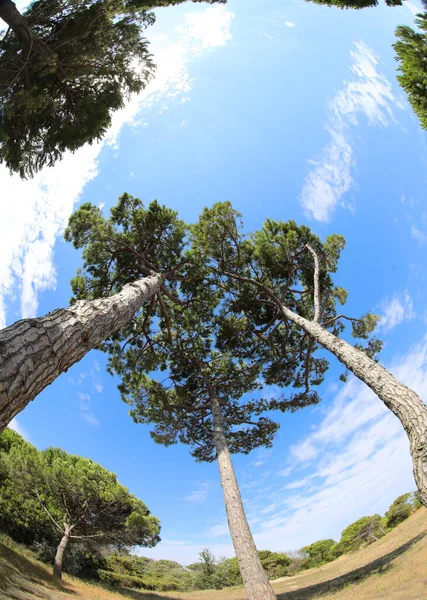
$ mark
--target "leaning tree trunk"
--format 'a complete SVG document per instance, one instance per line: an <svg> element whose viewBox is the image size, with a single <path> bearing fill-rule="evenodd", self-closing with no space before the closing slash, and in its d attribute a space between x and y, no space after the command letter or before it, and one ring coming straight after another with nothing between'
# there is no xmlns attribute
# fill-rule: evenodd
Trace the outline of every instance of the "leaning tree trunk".
<svg viewBox="0 0 427 600"><path fill-rule="evenodd" d="M64 553L68 545L70 537L70 533L71 529L66 525L64 534L61 540L56 552L53 570L53 576L61 581L62 577L62 571L63 559Z"/></svg>
<svg viewBox="0 0 427 600"><path fill-rule="evenodd" d="M284 305L280 304L282 315L301 328L326 349L335 355L352 373L369 387L399 419L409 439L412 459L414 476L419 492L421 501L427 508L427 406L415 392L400 382L388 371L365 354L342 339L335 336L329 332L320 324L306 319L296 314Z"/></svg>
<svg viewBox="0 0 427 600"><path fill-rule="evenodd" d="M246 517L239 489L224 430L223 418L219 402L213 391L212 387L208 384L213 421L213 432L217 455L217 459L223 492L229 528L243 581L249 600L276 600L276 596L258 557L257 550Z"/></svg>
<svg viewBox="0 0 427 600"><path fill-rule="evenodd" d="M129 321L144 302L158 292L163 282L161 274L153 274L135 282L125 285L121 291L113 296L90 301L80 300L68 308L56 310L43 317L21 320L0 331L0 433L5 428L15 415L22 411L31 400L71 366L82 359L89 350L93 348Z"/></svg>

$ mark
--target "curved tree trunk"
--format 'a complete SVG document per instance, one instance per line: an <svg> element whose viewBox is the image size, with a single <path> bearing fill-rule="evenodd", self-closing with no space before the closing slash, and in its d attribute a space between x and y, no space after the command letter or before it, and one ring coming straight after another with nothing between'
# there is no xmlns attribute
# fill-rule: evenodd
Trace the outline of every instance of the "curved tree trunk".
<svg viewBox="0 0 427 600"><path fill-rule="evenodd" d="M61 581L62 578L62 571L63 559L64 553L69 542L70 536L70 527L66 526L64 535L61 540L56 552L53 570L53 576Z"/></svg>
<svg viewBox="0 0 427 600"><path fill-rule="evenodd" d="M384 403L395 415L400 421L409 439L412 459L414 476L419 492L421 501L427 508L427 406L415 392L396 379L392 374L361 351L355 348L344 340L333 335L318 323L306 319L296 314L284 305L280 304L280 309L284 317L293 322L307 333L326 349L335 355L355 376L366 384Z"/></svg>
<svg viewBox="0 0 427 600"><path fill-rule="evenodd" d="M217 452L217 459L223 492L229 528L243 581L249 600L276 600L276 596L258 557L257 550L246 517L232 461L228 448L220 405L210 384L207 382L213 419L214 440Z"/></svg>
<svg viewBox="0 0 427 600"><path fill-rule="evenodd" d="M120 293L110 297L90 301L81 300L66 309L58 309L43 317L21 320L0 331L0 433L5 428L15 415L22 411L30 401L62 373L85 356L85 354L129 321L144 302L158 292L164 280L160 274L153 274L135 282L125 285Z"/></svg>
<svg viewBox="0 0 427 600"><path fill-rule="evenodd" d="M46 58L54 58L55 54L49 46L37 35L33 32L28 24L27 19L21 14L12 0L0 0L0 19L6 22L22 45L22 47L30 52L32 51Z"/></svg>

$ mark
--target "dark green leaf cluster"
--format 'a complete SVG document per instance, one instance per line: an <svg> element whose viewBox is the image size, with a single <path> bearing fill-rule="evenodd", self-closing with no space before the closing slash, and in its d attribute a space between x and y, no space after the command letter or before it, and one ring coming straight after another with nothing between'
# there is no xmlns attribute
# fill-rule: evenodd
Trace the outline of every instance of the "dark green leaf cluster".
<svg viewBox="0 0 427 600"><path fill-rule="evenodd" d="M374 7L378 5L378 0L305 0L314 3L321 5L329 6L330 7L335 6L342 9L355 9L357 10L365 8ZM403 4L403 0L385 0L387 6L399 6Z"/></svg>
<svg viewBox="0 0 427 600"><path fill-rule="evenodd" d="M399 63L397 79L402 87L406 92L410 103L414 111L418 115L422 128L427 129L427 12L427 3L423 1L424 12L417 15L415 23L419 31L415 31L408 26L398 26L396 32L397 42L392 46L397 54L396 59Z"/></svg>
<svg viewBox="0 0 427 600"><path fill-rule="evenodd" d="M153 75L154 67L147 42L142 35L143 29L154 22L153 14L133 7L120 0L36 0L24 14L29 29L27 38L12 28L3 40L0 52L0 160L23 177L31 176L45 165L52 166L67 150L74 151L87 142L91 143L102 138L110 125L112 113L122 107L129 94L140 91Z"/></svg>
<svg viewBox="0 0 427 600"><path fill-rule="evenodd" d="M230 351L241 359L258 360L262 366L263 377L267 383L304 389L296 399L297 404L307 398L307 403L317 401L312 387L322 382L328 367L328 361L317 352L319 346L283 315L280 306L284 306L300 316L312 321L315 314L314 295L314 275L315 263L310 248L316 253L319 261L319 292L320 324L334 335L338 335L344 331L343 319L349 319L338 311L338 307L346 303L347 291L335 285L332 275L337 271L340 254L345 244L344 237L337 235L329 236L324 243L305 226L298 226L294 221L278 222L268 219L260 230L249 236L245 235L240 214L235 211L230 203L220 203L204 210L198 222L191 230L194 256L205 256L214 278L219 279L229 292L227 307L218 337L219 347ZM359 319L351 319L353 336L368 341L358 347L373 358L381 348L381 342L370 336L378 321L378 316L369 314ZM256 337L260 343L252 343Z"/></svg>

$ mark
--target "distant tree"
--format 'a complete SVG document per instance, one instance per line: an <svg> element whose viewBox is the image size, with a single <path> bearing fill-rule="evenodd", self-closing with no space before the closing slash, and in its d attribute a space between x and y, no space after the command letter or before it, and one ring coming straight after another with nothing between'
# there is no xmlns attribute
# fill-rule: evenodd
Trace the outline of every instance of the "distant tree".
<svg viewBox="0 0 427 600"><path fill-rule="evenodd" d="M287 554L275 552L268 550L262 550L257 552L261 562L261 563L269 578L272 579L280 577L285 575L287 567L292 563L291 558Z"/></svg>
<svg viewBox="0 0 427 600"><path fill-rule="evenodd" d="M385 530L383 529L381 516L377 514L372 516L364 517L351 524L342 532L340 542L341 549L345 552L356 550L363 544L368 545L376 541L381 537L385 535Z"/></svg>
<svg viewBox="0 0 427 600"><path fill-rule="evenodd" d="M413 390L407 387L376 361L376 357L383 344L371 335L380 318L372 313L356 319L343 314L339 305L346 304L347 290L335 286L332 276L338 268L338 260L346 242L342 236L334 235L328 237L324 243L305 226L298 226L294 221L278 222L267 219L262 229L249 236L243 234L241 217L228 202L204 210L197 226L193 230L194 242L205 255L214 279L220 277L223 286L230 290L229 315L223 320L222 327L239 328L241 337L228 338L228 349L243 358L256 352L240 342L243 337L255 332L264 339L265 350L259 359L264 363L270 359L270 368L265 372L266 382L281 385L286 381L288 358L298 343L300 350L296 356L305 357L293 383L307 389L321 381L328 367L328 361L322 356L316 356L316 351L320 345L333 354L344 366L369 387L399 419L409 439L414 475L422 504L427 507L427 405ZM352 345L339 336L345 330L344 321L352 322L352 336L366 341ZM298 341L295 337L296 329L304 333ZM279 348L277 336L282 337Z"/></svg>
<svg viewBox="0 0 427 600"><path fill-rule="evenodd" d="M199 562L201 565L201 569L205 576L211 576L215 569L215 557L208 548L204 548L199 554Z"/></svg>
<svg viewBox="0 0 427 600"><path fill-rule="evenodd" d="M424 12L418 14L415 23L420 31L415 31L408 26L398 26L396 32L397 42L392 45L397 54L396 59L399 63L397 79L402 87L406 92L410 103L414 111L417 115L423 128L427 130L427 2L422 0Z"/></svg>
<svg viewBox="0 0 427 600"><path fill-rule="evenodd" d="M357 10L365 8L374 7L378 5L378 0L306 0L320 5L324 5L329 7L334 6L343 9L355 9ZM388 7L399 6L403 4L403 0L384 0Z"/></svg>
<svg viewBox="0 0 427 600"><path fill-rule="evenodd" d="M325 539L314 543L301 549L301 552L308 554L311 560L312 566L317 566L323 563L331 560L330 555L331 549L337 544L333 539Z"/></svg>
<svg viewBox="0 0 427 600"><path fill-rule="evenodd" d="M71 216L65 236L77 248L83 250L84 265L73 282L73 290L77 299L68 309L59 309L39 318L21 320L0 331L0 432L36 396L59 376L111 334L133 319L147 301L148 307L162 302L162 296L170 293L168 289L179 275L186 229L184 223L178 219L176 213L154 202L146 208L140 200L125 193L112 210L110 219L105 218L99 208L88 203L83 205ZM128 211L132 212L132 222L125 229L123 225ZM91 280L85 290L85 269L89 269Z"/></svg>
<svg viewBox="0 0 427 600"><path fill-rule="evenodd" d="M159 541L160 528L158 519L151 515L144 503L131 494L127 489L117 482L116 476L91 460L74 455L69 455L60 449L50 448L41 452L29 444L25 446L12 447L7 457L7 468L9 476L15 483L15 487L23 496L37 500L51 523L51 529L61 536L56 552L53 573L59 580L62 576L63 556L71 540L97 540L104 545L120 541L130 546L138 545L153 546Z"/></svg>
<svg viewBox="0 0 427 600"><path fill-rule="evenodd" d="M418 499L416 495L412 493L406 493L395 499L386 513L387 527L393 528L406 519L418 508Z"/></svg>
<svg viewBox="0 0 427 600"><path fill-rule="evenodd" d="M102 138L110 125L112 113L123 106L127 96L143 89L152 76L155 68L143 32L146 27L154 23L155 17L151 9L185 1L102 0L35 0L22 15L12 0L0 0L0 17L8 26L0 45L0 160L23 177L31 176L45 165L52 166L66 150L74 151L85 143L91 143Z"/></svg>

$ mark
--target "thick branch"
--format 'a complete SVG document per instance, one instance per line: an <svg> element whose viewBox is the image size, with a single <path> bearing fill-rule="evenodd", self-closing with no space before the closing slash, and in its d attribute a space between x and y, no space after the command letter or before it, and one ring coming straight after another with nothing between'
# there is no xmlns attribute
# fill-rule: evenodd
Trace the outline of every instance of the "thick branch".
<svg viewBox="0 0 427 600"><path fill-rule="evenodd" d="M314 273L314 322L318 323L320 318L320 294L319 277L320 271L318 255L310 245L306 244L306 248L309 250L313 257L315 266Z"/></svg>

